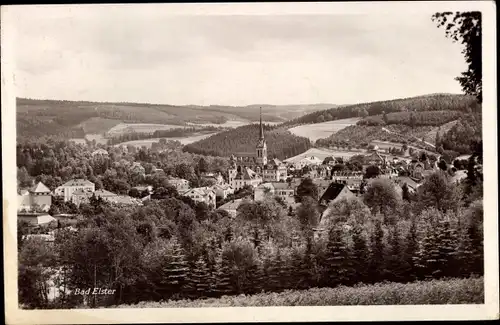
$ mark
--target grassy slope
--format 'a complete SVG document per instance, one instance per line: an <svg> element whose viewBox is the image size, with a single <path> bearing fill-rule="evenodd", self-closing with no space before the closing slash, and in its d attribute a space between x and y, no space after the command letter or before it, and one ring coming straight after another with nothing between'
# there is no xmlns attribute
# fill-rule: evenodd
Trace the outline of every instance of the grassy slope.
<svg viewBox="0 0 500 325"><path fill-rule="evenodd" d="M298 136L307 137L312 141L316 141L317 139L324 138L328 137L333 134L348 126L356 124L360 119L358 118L350 118L346 119L342 119L338 120L312 124L307 124L294 127L289 129L290 132Z"/></svg>
<svg viewBox="0 0 500 325"><path fill-rule="evenodd" d="M316 288L305 290L290 290L280 293L263 293L254 295L224 296L220 298L211 298L203 300L188 300L161 302L144 302L134 305L127 305L113 306L113 308L156 308L179 307L212 307L253 306L332 306L355 305L411 305L434 304L484 304L484 282L482 278L439 280L416 282L406 284L396 283L380 283L372 285L359 285L354 287Z"/></svg>

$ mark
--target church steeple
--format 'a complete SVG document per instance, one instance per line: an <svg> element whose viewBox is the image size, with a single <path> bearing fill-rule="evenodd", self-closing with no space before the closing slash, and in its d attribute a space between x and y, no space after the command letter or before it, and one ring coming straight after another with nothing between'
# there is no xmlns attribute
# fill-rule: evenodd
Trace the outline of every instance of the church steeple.
<svg viewBox="0 0 500 325"><path fill-rule="evenodd" d="M259 140L256 147L257 151L257 162L261 165L266 165L267 163L267 146L266 142L264 138L264 134L262 120L262 108L260 108L260 123Z"/></svg>
<svg viewBox="0 0 500 325"><path fill-rule="evenodd" d="M264 135L262 121L262 107L260 107L260 128L259 139L262 140L264 139Z"/></svg>

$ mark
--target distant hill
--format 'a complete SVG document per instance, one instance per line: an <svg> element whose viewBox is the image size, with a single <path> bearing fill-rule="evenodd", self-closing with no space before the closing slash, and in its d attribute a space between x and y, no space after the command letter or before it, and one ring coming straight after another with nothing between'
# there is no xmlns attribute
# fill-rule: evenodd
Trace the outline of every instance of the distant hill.
<svg viewBox="0 0 500 325"><path fill-rule="evenodd" d="M259 126L256 124L251 124L226 131L213 135L205 139L189 144L184 147L184 151L199 154L215 156L223 156L227 157L232 154L244 152L251 153L255 153L255 149L259 135ZM268 158L275 157L279 159L285 159L296 155L308 150L311 146L309 139L296 136L284 128L273 126L265 125L264 130L268 148Z"/></svg>
<svg viewBox="0 0 500 325"><path fill-rule="evenodd" d="M293 127L297 125L319 123L340 119L378 115L384 113L406 112L413 111L417 112L426 111L448 111L477 112L481 112L481 105L477 103L475 98L471 96L456 94L433 94L408 98L348 105L315 112L284 122L283 126Z"/></svg>
<svg viewBox="0 0 500 325"><path fill-rule="evenodd" d="M315 111L328 109L337 107L339 105L331 104L327 104L319 103L321 104L289 105L280 105L258 104L243 106L223 106L219 105L201 106L189 105L193 108L212 110L222 112L235 114L251 121L259 121L260 111L261 107L263 120L270 122L281 122L296 118Z"/></svg>
<svg viewBox="0 0 500 325"><path fill-rule="evenodd" d="M236 107L215 105L209 106L184 106L138 103L119 103L55 100L44 100L17 98L17 133L19 138L51 136L59 136L65 138L80 138L89 133L104 133L114 126L121 123L146 123L180 125L185 125L189 123L203 123L222 124L228 121L238 121L246 123L259 120L260 105L256 105ZM329 104L318 104L316 105L286 105L282 106L262 105L263 111L263 120L271 122L282 122L315 110L334 106Z"/></svg>

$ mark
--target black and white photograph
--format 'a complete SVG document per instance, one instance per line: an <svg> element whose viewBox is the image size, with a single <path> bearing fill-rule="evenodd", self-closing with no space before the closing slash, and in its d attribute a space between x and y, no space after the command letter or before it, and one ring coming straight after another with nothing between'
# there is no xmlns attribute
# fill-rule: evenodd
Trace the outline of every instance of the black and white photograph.
<svg viewBox="0 0 500 325"><path fill-rule="evenodd" d="M470 317L493 319L498 317L498 240L496 124L496 45L494 3L489 1L428 3L408 3L302 4L307 10L291 10L293 4L170 4L2 6L2 139L5 264L10 274L3 283L11 293L6 323L70 323L69 319L57 319L55 312L103 312L103 320L73 317L71 322L134 322L141 312L163 322L189 320L196 312L201 322L230 311L232 320L290 320L291 315L319 317L312 308L305 312L300 307L369 307L408 306L408 316L433 318L424 308L456 317L471 307ZM336 314L335 309L322 309L322 320L367 319L361 310ZM41 309L56 319L13 315ZM281 311L262 311L250 317L255 307L289 307ZM390 317L388 309L380 309L378 319ZM243 307L241 313L223 307ZM320 11L323 5L338 9ZM169 310L178 314L168 319Z"/></svg>

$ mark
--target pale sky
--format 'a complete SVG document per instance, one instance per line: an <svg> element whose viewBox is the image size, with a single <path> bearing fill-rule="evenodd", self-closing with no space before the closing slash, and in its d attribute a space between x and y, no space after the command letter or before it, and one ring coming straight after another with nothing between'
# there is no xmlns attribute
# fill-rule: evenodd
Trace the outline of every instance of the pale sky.
<svg viewBox="0 0 500 325"><path fill-rule="evenodd" d="M165 7L142 10L138 7L70 7L22 8L17 9L15 47L17 96L27 98L158 103L180 105L189 104L204 105L295 104L329 103L346 104L408 97L432 93L462 93L459 84L453 79L466 69L460 45L452 43L430 18L433 12L416 14L308 15L172 16Z"/></svg>

